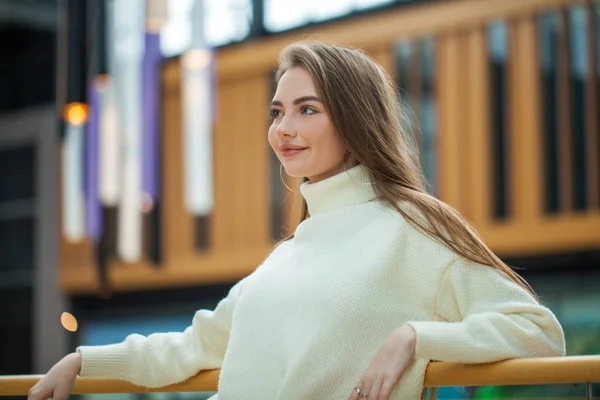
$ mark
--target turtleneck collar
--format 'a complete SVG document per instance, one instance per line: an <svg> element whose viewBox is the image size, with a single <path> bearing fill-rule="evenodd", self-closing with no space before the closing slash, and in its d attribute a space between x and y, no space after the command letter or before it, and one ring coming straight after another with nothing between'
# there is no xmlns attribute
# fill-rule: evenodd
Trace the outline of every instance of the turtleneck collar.
<svg viewBox="0 0 600 400"><path fill-rule="evenodd" d="M300 186L300 190L304 198L307 203L309 212L311 216L324 212L370 201L377 198L368 169L363 165L360 164L350 169L346 170L326 179L315 183L305 182Z"/></svg>

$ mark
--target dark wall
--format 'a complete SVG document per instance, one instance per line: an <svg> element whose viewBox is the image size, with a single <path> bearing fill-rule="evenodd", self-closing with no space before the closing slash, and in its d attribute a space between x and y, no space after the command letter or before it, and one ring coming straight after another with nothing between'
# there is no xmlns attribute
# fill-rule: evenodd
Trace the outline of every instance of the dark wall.
<svg viewBox="0 0 600 400"><path fill-rule="evenodd" d="M54 102L55 84L55 47L56 33L49 31L36 30L13 24L1 24L0 29L0 113Z"/></svg>

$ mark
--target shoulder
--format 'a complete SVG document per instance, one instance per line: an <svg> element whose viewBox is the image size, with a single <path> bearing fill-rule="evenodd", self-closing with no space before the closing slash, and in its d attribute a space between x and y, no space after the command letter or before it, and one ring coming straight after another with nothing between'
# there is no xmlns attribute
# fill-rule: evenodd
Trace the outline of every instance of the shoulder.
<svg viewBox="0 0 600 400"><path fill-rule="evenodd" d="M432 229L432 222L425 214L414 205L407 201L397 202L397 209L391 205L387 205L387 212L393 222L399 229L400 238L405 244L422 252L427 252L446 259L454 261L457 255L430 232Z"/></svg>
<svg viewBox="0 0 600 400"><path fill-rule="evenodd" d="M439 282L446 271L456 260L457 256L453 251L425 231L419 224L427 226L424 222L426 220L425 216L409 203L399 203L399 210L388 204L382 204L381 218L385 221L380 224L383 229L369 239L377 243L373 248L383 248L387 254L393 254L393 259L396 264L394 267L404 276L410 276L422 283L429 285L434 282Z"/></svg>

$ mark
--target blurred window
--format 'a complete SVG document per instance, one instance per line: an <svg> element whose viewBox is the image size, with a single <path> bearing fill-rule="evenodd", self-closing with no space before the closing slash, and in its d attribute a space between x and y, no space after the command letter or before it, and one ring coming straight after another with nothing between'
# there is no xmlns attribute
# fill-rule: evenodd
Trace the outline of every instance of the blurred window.
<svg viewBox="0 0 600 400"><path fill-rule="evenodd" d="M204 11L202 20L204 39L207 46L215 47L243 40L249 36L252 19L252 0L203 0ZM168 57L181 54L188 50L192 44L193 30L193 12L194 0L168 0L167 20L161 31L161 46L163 54Z"/></svg>
<svg viewBox="0 0 600 400"><path fill-rule="evenodd" d="M264 7L265 15L264 22L266 30L272 32L279 32L298 27L308 24L345 16L353 13L392 3L396 0L330 0L326 1L318 0L308 0L300 2L295 2L284 0L264 0Z"/></svg>
<svg viewBox="0 0 600 400"><path fill-rule="evenodd" d="M252 0L204 0L204 30L206 42L210 46L217 46L229 43L244 40L249 34L252 21Z"/></svg>
<svg viewBox="0 0 600 400"><path fill-rule="evenodd" d="M509 183L507 149L507 138L509 134L508 128L507 107L509 95L508 86L508 73L510 52L509 43L509 27L506 20L495 20L487 26L487 37L489 72L491 124L492 154L493 186L494 218L503 219L509 217L508 200L508 189Z"/></svg>
<svg viewBox="0 0 600 400"><path fill-rule="evenodd" d="M0 271L31 270L34 262L35 228L34 218L35 214L35 170L36 166L35 157L36 152L33 145L22 146L0 149Z"/></svg>
<svg viewBox="0 0 600 400"><path fill-rule="evenodd" d="M425 37L420 39L411 41L400 41L395 48L396 72L396 82L399 88L401 102L404 107L405 111L409 113L410 122L415 124L414 128L408 125L408 134L413 135L419 148L421 165L423 169L430 193L435 194L436 188L436 177L437 159L436 155L437 109L437 103L435 89L435 43L433 38Z"/></svg>

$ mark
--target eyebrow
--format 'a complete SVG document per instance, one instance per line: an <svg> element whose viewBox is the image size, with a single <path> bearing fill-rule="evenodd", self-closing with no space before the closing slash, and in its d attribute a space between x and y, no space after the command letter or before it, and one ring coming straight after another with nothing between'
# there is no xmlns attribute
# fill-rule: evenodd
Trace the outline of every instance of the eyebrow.
<svg viewBox="0 0 600 400"><path fill-rule="evenodd" d="M294 100L293 102L294 106L307 101L314 101L322 103L322 100L315 96L303 96ZM276 106L283 106L282 101L278 101L274 100L276 101L272 101L271 105Z"/></svg>

